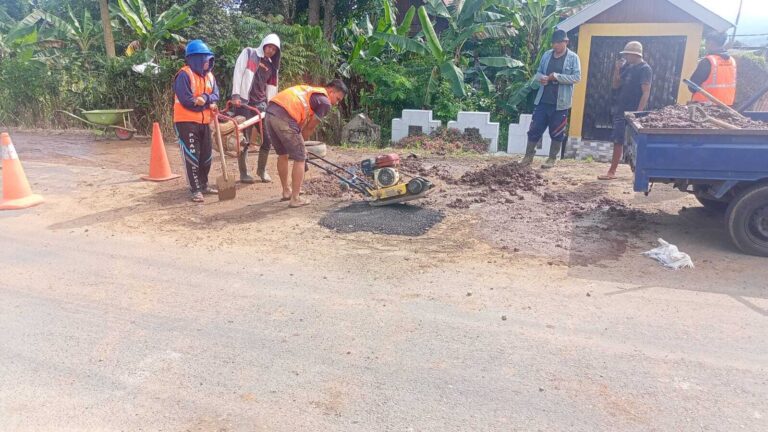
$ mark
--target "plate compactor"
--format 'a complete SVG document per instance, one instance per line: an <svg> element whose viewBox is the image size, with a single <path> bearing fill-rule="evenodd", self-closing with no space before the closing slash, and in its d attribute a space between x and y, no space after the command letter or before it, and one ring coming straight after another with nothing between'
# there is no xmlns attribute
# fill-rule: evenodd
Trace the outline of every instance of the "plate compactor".
<svg viewBox="0 0 768 432"><path fill-rule="evenodd" d="M414 177L400 172L400 156L394 153L363 160L358 167L345 168L338 165L313 152L308 152L308 163L339 179L341 188L352 189L362 194L371 206L381 206L406 202L422 198L428 194L434 186L428 179L421 177Z"/></svg>

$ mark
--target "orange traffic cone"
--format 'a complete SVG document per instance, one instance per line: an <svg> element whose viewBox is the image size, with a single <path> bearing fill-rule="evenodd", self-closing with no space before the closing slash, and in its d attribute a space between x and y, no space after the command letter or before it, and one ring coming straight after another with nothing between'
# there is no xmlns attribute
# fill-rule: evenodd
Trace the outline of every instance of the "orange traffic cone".
<svg viewBox="0 0 768 432"><path fill-rule="evenodd" d="M155 121L153 128L149 174L141 177L142 179L157 182L171 180L181 176L171 172L159 124Z"/></svg>
<svg viewBox="0 0 768 432"><path fill-rule="evenodd" d="M0 200L0 210L9 210L22 209L37 205L44 201L43 196L32 194L29 184L8 132L0 135L0 157L2 160L2 177L3 181L2 196L2 200Z"/></svg>

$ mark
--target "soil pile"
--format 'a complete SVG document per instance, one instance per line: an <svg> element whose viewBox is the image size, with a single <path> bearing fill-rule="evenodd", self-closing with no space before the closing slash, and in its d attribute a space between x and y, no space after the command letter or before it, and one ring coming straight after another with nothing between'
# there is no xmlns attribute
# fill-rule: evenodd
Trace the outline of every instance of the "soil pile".
<svg viewBox="0 0 768 432"><path fill-rule="evenodd" d="M320 176L309 179L302 184L302 189L305 194L321 197L334 198L347 198L351 196L351 192L343 190L338 179L330 175L325 174Z"/></svg>
<svg viewBox="0 0 768 432"><path fill-rule="evenodd" d="M394 148L414 148L426 150L440 154L454 153L460 151L466 151L479 153L483 153L487 151L489 144L479 133L477 130L469 129L465 132L451 128L440 128L428 135L419 135L406 137L395 143Z"/></svg>
<svg viewBox="0 0 768 432"><path fill-rule="evenodd" d="M532 192L547 184L548 181L543 178L541 174L535 172L528 166L522 165L516 161L502 164L495 164L477 171L471 171L466 173L459 179L458 183L471 186L485 186L494 191L500 188L507 190L519 190Z"/></svg>
<svg viewBox="0 0 768 432"><path fill-rule="evenodd" d="M721 129L720 127L710 122L696 122L692 121L687 107L680 105L672 105L649 113L644 115L636 115L637 122L644 128L681 129ZM709 117L721 120L743 129L749 129L768 130L768 123L741 118L726 110L720 107L708 105L702 105L703 108Z"/></svg>
<svg viewBox="0 0 768 432"><path fill-rule="evenodd" d="M409 156L401 160L400 169L402 172L413 176L420 176L432 179L436 178L449 183L454 183L455 179L446 168L436 164L428 165L420 161L413 155L409 155Z"/></svg>

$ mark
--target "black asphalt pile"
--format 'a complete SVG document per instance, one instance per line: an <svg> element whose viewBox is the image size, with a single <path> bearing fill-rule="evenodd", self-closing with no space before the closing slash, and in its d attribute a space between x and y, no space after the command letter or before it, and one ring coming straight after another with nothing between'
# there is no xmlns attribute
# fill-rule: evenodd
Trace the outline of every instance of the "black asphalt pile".
<svg viewBox="0 0 768 432"><path fill-rule="evenodd" d="M517 162L510 162L502 164L495 164L477 171L471 171L466 173L459 179L458 183L473 186L486 186L493 191L500 189L510 191L519 190L532 192L547 184L547 180L527 166L522 165Z"/></svg>
<svg viewBox="0 0 768 432"><path fill-rule="evenodd" d="M687 107L680 105L671 105L644 115L636 115L637 122L644 128L657 129L722 129L717 125L710 122L696 122L692 121ZM706 105L702 105L703 108L709 117L721 120L743 129L747 129L768 130L768 123L741 118L726 110L718 106Z"/></svg>
<svg viewBox="0 0 768 432"><path fill-rule="evenodd" d="M389 235L416 236L421 236L434 226L443 220L444 216L442 212L413 205L405 204L397 204L380 207L373 207L363 202L357 202L333 211L320 219L319 224L324 227L343 233L366 232Z"/></svg>

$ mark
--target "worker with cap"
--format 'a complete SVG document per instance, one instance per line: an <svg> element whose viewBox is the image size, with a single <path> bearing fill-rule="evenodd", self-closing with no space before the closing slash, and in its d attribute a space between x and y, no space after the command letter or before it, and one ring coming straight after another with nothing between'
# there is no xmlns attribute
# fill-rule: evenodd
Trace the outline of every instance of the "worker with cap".
<svg viewBox="0 0 768 432"><path fill-rule="evenodd" d="M348 93L347 86L340 80L336 79L321 87L302 85L291 87L280 92L269 102L265 122L265 138L278 155L277 167L282 189L282 201L290 201L289 207L300 207L309 203L300 198L300 194L305 172L307 153L304 142L309 138L321 121L330 111L332 106L337 105ZM289 161L293 161L292 168L289 173Z"/></svg>
<svg viewBox="0 0 768 432"><path fill-rule="evenodd" d="M275 34L269 34L262 41L258 48L247 47L243 49L236 62L234 69L233 80L232 101L235 107L235 113L249 119L255 116L255 112L244 105L258 109L263 114L266 110L268 100L277 93L281 55L281 45L279 37ZM255 179L248 174L247 163L247 155L251 142L252 126L244 131L245 141L238 158L238 165L241 183L254 183ZM270 147L266 142L262 142L259 151L256 174L264 183L272 181L266 169Z"/></svg>
<svg viewBox="0 0 768 432"><path fill-rule="evenodd" d="M212 161L212 153L210 124L217 110L217 103L219 99L219 90L212 72L214 65L214 54L202 40L192 40L187 44L185 52L185 66L178 71L174 79L173 89L175 94L173 112L173 119L181 151L192 200L194 202L203 202L203 194L217 194L216 190L209 185L208 176Z"/></svg>
<svg viewBox="0 0 768 432"><path fill-rule="evenodd" d="M552 49L544 53L537 70L536 77L540 85L535 101L535 106L530 127L528 133L528 141L525 155L521 163L525 165L530 165L536 152L536 148L547 128L551 139L551 145L548 158L542 167L546 169L554 166L566 139L566 132L568 121L568 113L572 105L573 93L573 86L581 80L581 67L578 55L567 48L569 39L565 31L556 29L552 37Z"/></svg>
<svg viewBox="0 0 768 432"><path fill-rule="evenodd" d="M689 80L694 83L726 105L731 106L735 103L736 93L737 67L735 59L729 55L724 47L727 41L727 35L723 33L717 33L706 36L706 45L707 55L699 61L698 66ZM712 103L707 97L689 86L689 90L693 93L692 101L702 103Z"/></svg>
<svg viewBox="0 0 768 432"><path fill-rule="evenodd" d="M644 60L642 43L633 40L625 45L624 50L620 52L621 58L616 61L612 78L612 88L613 104L611 108L613 126L612 139L614 144L611 164L607 174L599 176L599 180L612 180L616 178L616 170L624 152L626 128L625 112L644 111L648 105L653 77L653 70Z"/></svg>

